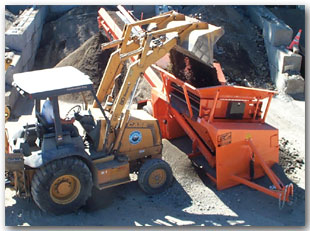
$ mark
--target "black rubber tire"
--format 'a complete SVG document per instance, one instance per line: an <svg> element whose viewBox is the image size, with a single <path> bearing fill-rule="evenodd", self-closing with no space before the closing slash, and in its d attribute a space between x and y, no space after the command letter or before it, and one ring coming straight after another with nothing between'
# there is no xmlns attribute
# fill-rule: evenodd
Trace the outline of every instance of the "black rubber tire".
<svg viewBox="0 0 310 231"><path fill-rule="evenodd" d="M150 159L145 162L142 166L139 171L138 178L138 183L141 189L148 194L155 194L160 193L167 189L171 184L173 180L172 170L171 169L168 163L163 160L159 159ZM152 172L159 169L160 169L164 170L166 175L166 179L162 186L156 188L152 187L149 183L149 178Z"/></svg>
<svg viewBox="0 0 310 231"><path fill-rule="evenodd" d="M72 212L78 209L85 204L87 199L90 197L93 184L92 179L92 175L87 165L83 161L76 157L67 157L69 158L60 159L53 161L37 170L32 180L31 189L31 193L34 201L43 211L52 213L58 215ZM58 178L65 175L71 175L75 177L79 180L80 186L80 192L74 200L69 203L65 204L60 204L55 202L52 198L50 194L50 188L53 182Z"/></svg>

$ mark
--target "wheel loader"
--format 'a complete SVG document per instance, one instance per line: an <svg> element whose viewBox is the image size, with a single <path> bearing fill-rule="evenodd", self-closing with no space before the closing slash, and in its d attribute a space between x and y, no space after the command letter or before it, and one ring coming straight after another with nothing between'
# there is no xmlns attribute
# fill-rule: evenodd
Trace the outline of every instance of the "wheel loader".
<svg viewBox="0 0 310 231"><path fill-rule="evenodd" d="M201 36L205 36L213 41L222 29L187 17L174 11L159 16L127 24L123 31L124 39L101 45L103 49L117 47L116 51L110 57L97 93L94 92L92 83L86 75L72 67L57 68L14 74L14 85L21 95L35 101L35 115L38 123L25 125L17 138L10 141L10 152L5 154L6 161L5 167L11 186L15 188L20 197L32 197L35 203L44 211L60 214L73 211L81 207L90 196L92 187L104 189L133 181L132 174L138 173L138 184L148 194L159 193L169 187L173 179L171 168L162 158L162 138L158 121L144 110L130 108L140 79L147 68L162 57L179 44L181 48L190 53L188 38L193 31ZM59 97L63 95L90 92L94 99L93 107L88 108L77 105L69 110L65 119L66 123L60 117ZM49 124L41 112L41 101L49 98L53 108L54 124ZM115 80L120 74L125 61L136 56L137 60L130 65L119 89L113 88ZM147 30L132 35L132 29L145 24L151 25ZM83 135L79 133L76 124L80 125ZM68 116L73 113L74 119Z"/></svg>
<svg viewBox="0 0 310 231"><path fill-rule="evenodd" d="M105 133L111 122L106 112L101 106L83 111L81 105L76 105L68 111L64 120L69 122L64 124L61 120L59 110L59 97L68 94L89 92L100 105L93 88L93 84L85 74L72 67L63 67L59 68L48 69L22 73L14 75L14 85L22 95L35 101L35 113L38 123L25 125L19 137L11 142L12 153L6 154L6 171L11 172L11 181L19 196L24 197L32 196L33 200L42 210L58 214L74 211L84 204L90 194L93 186L99 189L103 189L130 182L132 181L130 173L139 172L138 183L145 192L151 194L161 192L171 184L173 178L170 166L161 159L162 144L160 131L157 120L142 110L126 110L123 117L118 120L117 139L112 140L116 148L105 148ZM41 101L48 97L53 107L54 124L50 125L41 113ZM70 115L74 115L75 119L85 131L81 137Z"/></svg>

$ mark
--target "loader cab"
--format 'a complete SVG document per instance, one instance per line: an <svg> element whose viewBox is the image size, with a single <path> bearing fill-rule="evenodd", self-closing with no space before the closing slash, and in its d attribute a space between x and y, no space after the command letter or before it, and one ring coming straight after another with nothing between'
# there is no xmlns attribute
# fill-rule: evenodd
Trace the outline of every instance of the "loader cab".
<svg viewBox="0 0 310 231"><path fill-rule="evenodd" d="M92 83L88 76L76 69L68 66L68 67L55 68L22 73L15 74L13 84L21 95L34 100L35 106L34 112L37 119L37 123L24 126L23 137L24 139L19 143L24 143L25 147L29 145L32 146L38 138L40 147L44 153L46 148L49 150L70 143L80 143L80 148L84 147L82 139L79 135L77 127L72 123L74 119L71 120L70 114L75 116L75 119L84 122L85 127L82 125L87 134L89 132L91 136L95 137L91 132L96 129L96 124L91 115L80 115L81 109L81 105L76 105L67 112L66 117L61 120L59 108L59 97L65 95L76 93L90 92L93 97L98 100L94 91ZM48 99L52 107L53 119L53 123L48 123L48 122L42 113L42 102ZM104 114L103 109L99 107L100 113ZM29 150L26 154L30 155ZM28 150L28 148L23 148Z"/></svg>

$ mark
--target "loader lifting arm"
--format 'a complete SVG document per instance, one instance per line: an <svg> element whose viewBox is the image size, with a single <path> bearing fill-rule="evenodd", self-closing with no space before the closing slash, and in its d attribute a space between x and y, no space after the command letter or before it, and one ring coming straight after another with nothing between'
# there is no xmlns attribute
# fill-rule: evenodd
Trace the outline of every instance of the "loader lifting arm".
<svg viewBox="0 0 310 231"><path fill-rule="evenodd" d="M222 29L220 28L209 30L209 24L191 18L190 20L182 14L172 11L165 14L155 17L128 24L124 28L122 38L102 45L102 49L106 49L117 46L117 50L111 55L97 93L97 97L102 104L112 99L108 97L114 84L114 80L121 72L125 61L134 56L138 58L130 65L122 84L120 91L115 99L113 99L113 104L111 109L110 124L106 127L105 142L104 146L106 151L111 150L115 136L115 129L118 127L123 110L129 98L135 94L133 92L138 81L139 77L143 75L146 69L164 56L173 48L177 46L183 50L182 45L187 44L186 40L190 32L195 31L200 31L212 36L216 37L215 34L222 34ZM133 28L143 25L149 25L147 32L142 31L138 32ZM94 102L93 107L98 107L97 102Z"/></svg>

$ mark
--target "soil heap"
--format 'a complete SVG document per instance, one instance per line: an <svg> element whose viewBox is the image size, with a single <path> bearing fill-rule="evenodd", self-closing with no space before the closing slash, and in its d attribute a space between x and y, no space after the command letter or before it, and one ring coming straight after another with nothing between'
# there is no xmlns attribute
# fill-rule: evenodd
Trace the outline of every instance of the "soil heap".
<svg viewBox="0 0 310 231"><path fill-rule="evenodd" d="M36 70L41 69L54 67L60 61L82 45L85 41L98 32L97 17L98 6L79 6L69 11L58 19L45 23L43 28L41 41L40 46L37 52L34 69Z"/></svg>

